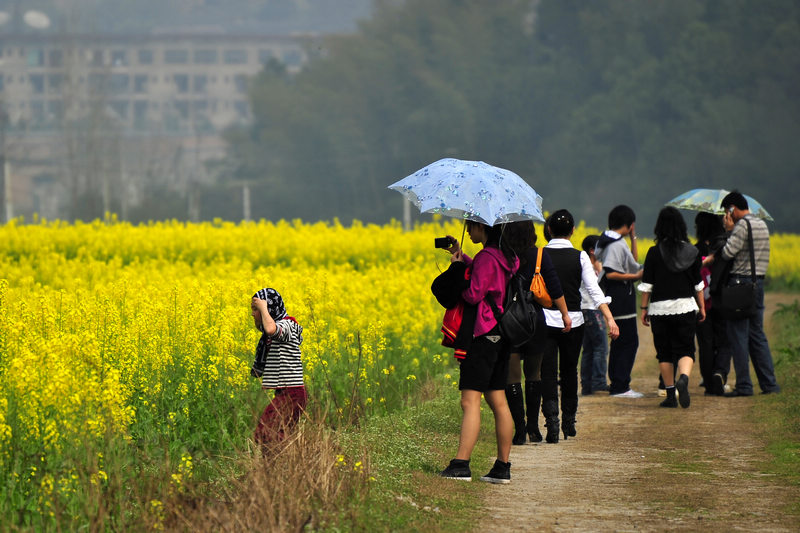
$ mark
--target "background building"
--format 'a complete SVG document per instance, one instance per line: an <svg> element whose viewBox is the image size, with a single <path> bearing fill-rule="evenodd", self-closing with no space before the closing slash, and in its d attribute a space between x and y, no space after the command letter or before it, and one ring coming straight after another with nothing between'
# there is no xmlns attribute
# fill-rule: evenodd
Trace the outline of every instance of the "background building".
<svg viewBox="0 0 800 533"><path fill-rule="evenodd" d="M225 144L221 135L226 127L249 120L248 80L272 60L290 73L298 71L307 60L308 36L244 34L228 34L221 29L201 28L156 31L148 34L128 35L50 32L48 16L31 10L23 14L23 24L0 20L0 127L2 131L5 181L0 189L5 210L3 219L36 213L47 218L94 218L112 210L125 218L146 199L148 191L169 190L186 202L186 215L192 220L200 217L195 188L216 178L208 163L224 156ZM0 19L13 16L0 13Z"/></svg>

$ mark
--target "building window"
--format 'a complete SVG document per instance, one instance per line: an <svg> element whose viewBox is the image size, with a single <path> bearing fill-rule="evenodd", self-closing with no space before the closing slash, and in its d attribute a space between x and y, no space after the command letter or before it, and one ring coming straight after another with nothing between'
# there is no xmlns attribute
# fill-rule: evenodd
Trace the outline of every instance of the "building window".
<svg viewBox="0 0 800 533"><path fill-rule="evenodd" d="M238 101L234 101L234 107L236 111L241 117L246 118L248 115L248 106L246 101L240 100L236 100Z"/></svg>
<svg viewBox="0 0 800 533"><path fill-rule="evenodd" d="M234 77L234 81L237 93L246 93L247 89L247 76L240 74L235 76Z"/></svg>
<svg viewBox="0 0 800 533"><path fill-rule="evenodd" d="M52 118L59 120L63 119L63 104L61 100L50 100L47 104L48 111L48 115Z"/></svg>
<svg viewBox="0 0 800 533"><path fill-rule="evenodd" d="M139 64L148 64L148 65L153 63L153 51L146 49L138 50L138 60Z"/></svg>
<svg viewBox="0 0 800 533"><path fill-rule="evenodd" d="M103 57L104 55L102 50L93 50L92 53L90 65L95 67L99 67L103 66Z"/></svg>
<svg viewBox="0 0 800 533"><path fill-rule="evenodd" d="M120 118L125 119L128 117L129 102L124 100L116 100L110 102L110 106L113 110Z"/></svg>
<svg viewBox="0 0 800 533"><path fill-rule="evenodd" d="M63 74L49 74L48 77L48 85L51 92L60 92L63 84Z"/></svg>
<svg viewBox="0 0 800 533"><path fill-rule="evenodd" d="M63 50L51 50L49 53L49 63L51 67L63 67Z"/></svg>
<svg viewBox="0 0 800 533"><path fill-rule="evenodd" d="M32 67L44 66L44 51L41 49L29 49L27 55L27 66Z"/></svg>
<svg viewBox="0 0 800 533"><path fill-rule="evenodd" d="M259 57L259 62L263 65L267 64L272 58L276 57L274 53L270 50L266 49L262 49L258 51Z"/></svg>
<svg viewBox="0 0 800 533"><path fill-rule="evenodd" d="M216 64L218 60L218 55L217 50L211 49L199 49L194 51L194 62L198 64Z"/></svg>
<svg viewBox="0 0 800 533"><path fill-rule="evenodd" d="M108 83L107 78L104 74L98 73L90 73L88 76L88 89L92 95L96 95L101 94L105 94L108 87Z"/></svg>
<svg viewBox="0 0 800 533"><path fill-rule="evenodd" d="M206 75L195 75L193 78L193 92L202 94L206 92L207 88L208 78Z"/></svg>
<svg viewBox="0 0 800 533"><path fill-rule="evenodd" d="M184 64L188 62L189 55L188 50L182 49L167 49L164 53L164 59L165 63L170 64Z"/></svg>
<svg viewBox="0 0 800 533"><path fill-rule="evenodd" d="M115 50L111 52L111 62L112 66L127 66L128 64L126 51L122 50Z"/></svg>
<svg viewBox="0 0 800 533"><path fill-rule="evenodd" d="M112 74L110 78L110 85L112 93L116 94L128 92L129 88L130 76L127 74Z"/></svg>
<svg viewBox="0 0 800 533"><path fill-rule="evenodd" d="M45 115L45 106L43 100L33 100L30 102L31 118L35 122L43 122Z"/></svg>
<svg viewBox="0 0 800 533"><path fill-rule="evenodd" d="M230 50L225 50L224 55L224 62L227 64L243 64L247 62L247 51L242 49L232 49Z"/></svg>
<svg viewBox="0 0 800 533"><path fill-rule="evenodd" d="M145 121L146 121L148 104L147 101L139 100L133 102L133 117L139 127L143 126Z"/></svg>
<svg viewBox="0 0 800 533"><path fill-rule="evenodd" d="M288 66L292 67L296 67L301 65L302 61L302 54L297 50L289 50L283 53L283 63Z"/></svg>
<svg viewBox="0 0 800 533"><path fill-rule="evenodd" d="M40 94L44 93L44 75L38 74L30 74L29 77L29 81L32 88L32 92L35 94Z"/></svg>
<svg viewBox="0 0 800 533"><path fill-rule="evenodd" d="M180 117L184 119L188 119L189 113L189 102L185 100L177 100L174 102L174 106L178 113Z"/></svg>
<svg viewBox="0 0 800 533"><path fill-rule="evenodd" d="M189 76L185 74L177 74L173 76L174 82L177 88L178 93L189 93Z"/></svg>
<svg viewBox="0 0 800 533"><path fill-rule="evenodd" d="M143 93L147 92L147 88L148 76L146 75L134 75L134 93Z"/></svg>

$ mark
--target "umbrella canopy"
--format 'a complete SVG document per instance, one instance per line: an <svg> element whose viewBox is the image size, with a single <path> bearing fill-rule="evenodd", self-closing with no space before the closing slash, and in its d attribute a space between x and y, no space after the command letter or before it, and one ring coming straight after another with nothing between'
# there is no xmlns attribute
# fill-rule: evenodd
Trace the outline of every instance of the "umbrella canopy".
<svg viewBox="0 0 800 533"><path fill-rule="evenodd" d="M519 176L513 172L483 162L444 158L423 168L388 187L401 193L424 213L439 213L447 216L475 221L491 226L502 223L524 220L544 220L542 209L542 197Z"/></svg>
<svg viewBox="0 0 800 533"><path fill-rule="evenodd" d="M698 211L722 215L724 211L721 206L721 201L730 191L723 189L715 189L699 188L690 190L674 198L665 204L665 205L688 210ZM774 220L771 216L761 204L749 195L743 195L747 201L751 213L758 218L769 220Z"/></svg>

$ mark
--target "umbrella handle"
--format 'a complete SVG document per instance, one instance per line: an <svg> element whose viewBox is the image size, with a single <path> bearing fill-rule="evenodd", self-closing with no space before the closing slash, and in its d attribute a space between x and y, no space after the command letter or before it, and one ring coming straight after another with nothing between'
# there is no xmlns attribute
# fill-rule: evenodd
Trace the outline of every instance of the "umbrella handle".
<svg viewBox="0 0 800 533"><path fill-rule="evenodd" d="M464 219L464 224L463 224L461 240L460 245L460 249L464 250L463 249L463 242L466 229L466 225L467 221L468 220Z"/></svg>

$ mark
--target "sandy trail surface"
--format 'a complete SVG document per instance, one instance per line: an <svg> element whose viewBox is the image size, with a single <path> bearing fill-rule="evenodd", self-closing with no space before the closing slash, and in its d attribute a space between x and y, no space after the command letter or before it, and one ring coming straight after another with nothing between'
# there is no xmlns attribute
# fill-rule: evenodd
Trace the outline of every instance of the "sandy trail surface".
<svg viewBox="0 0 800 533"><path fill-rule="evenodd" d="M697 364L690 379L691 406L687 409L659 409L657 390L658 369L650 330L639 325L640 345L631 386L646 395L640 399L612 398L605 392L579 398L577 437L554 444L528 444L511 448L512 484L491 486L486 503L487 523L478 524L475 531L800 531L800 518L786 513L787 506L800 500L800 487L788 485L763 472L762 466L768 458L763 438L747 412L764 397L726 398L703 396ZM779 303L792 303L799 295L767 293L766 302L766 324Z"/></svg>

